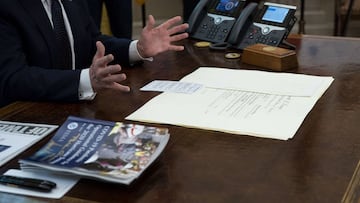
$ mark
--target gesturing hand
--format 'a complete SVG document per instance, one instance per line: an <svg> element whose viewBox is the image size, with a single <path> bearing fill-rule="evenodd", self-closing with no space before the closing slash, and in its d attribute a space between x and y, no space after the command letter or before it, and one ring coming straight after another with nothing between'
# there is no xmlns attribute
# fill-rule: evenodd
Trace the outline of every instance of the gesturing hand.
<svg viewBox="0 0 360 203"><path fill-rule="evenodd" d="M177 16L170 19L158 26L154 28L155 20L153 16L149 15L147 24L143 30L142 30L140 38L138 42L137 46L139 53L142 57L151 57L163 52L170 50L175 51L180 51L184 49L184 47L179 45L174 45L171 43L187 38L189 34L184 32L188 28L188 24L184 23L179 25L175 25L181 21L181 17Z"/></svg>
<svg viewBox="0 0 360 203"><path fill-rule="evenodd" d="M110 54L105 56L105 47L100 41L96 42L97 51L94 57L93 56L92 64L89 71L90 73L90 79L92 87L95 92L99 92L105 89L112 89L127 92L131 90L129 86L119 84L126 79L126 75L124 73L120 73L121 69L121 66L117 64L115 65L107 65L115 58Z"/></svg>

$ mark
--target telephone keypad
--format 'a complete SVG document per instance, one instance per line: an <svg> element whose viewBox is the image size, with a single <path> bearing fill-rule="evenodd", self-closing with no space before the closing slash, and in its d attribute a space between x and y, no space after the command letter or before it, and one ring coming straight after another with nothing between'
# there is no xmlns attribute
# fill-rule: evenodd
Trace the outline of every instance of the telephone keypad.
<svg viewBox="0 0 360 203"><path fill-rule="evenodd" d="M219 24L218 20L213 18L207 17L201 23L198 29L195 33L193 37L199 39L208 41L213 42L224 42L226 39L235 21L225 20L220 23Z"/></svg>
<svg viewBox="0 0 360 203"><path fill-rule="evenodd" d="M269 45L273 46L277 46L280 44L280 40L282 40L278 38L275 31L264 30L269 34L263 35L260 29L261 28L253 27L251 31L247 34L248 41L252 41L256 43L260 43ZM250 42L249 44L251 44Z"/></svg>

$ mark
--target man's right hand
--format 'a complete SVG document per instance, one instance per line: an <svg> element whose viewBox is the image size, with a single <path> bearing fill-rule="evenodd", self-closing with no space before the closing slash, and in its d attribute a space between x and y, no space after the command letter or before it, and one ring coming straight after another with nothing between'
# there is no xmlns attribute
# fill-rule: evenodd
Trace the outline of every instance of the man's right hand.
<svg viewBox="0 0 360 203"><path fill-rule="evenodd" d="M114 56L110 54L105 56L105 47L100 41L96 42L97 51L94 57L93 56L92 64L89 71L90 75L90 79L92 87L95 92L100 92L101 90L108 89L118 90L120 91L127 92L131 91L129 86L119 84L126 79L126 75L124 73L120 73L122 67L118 64L112 65L107 65L114 60Z"/></svg>

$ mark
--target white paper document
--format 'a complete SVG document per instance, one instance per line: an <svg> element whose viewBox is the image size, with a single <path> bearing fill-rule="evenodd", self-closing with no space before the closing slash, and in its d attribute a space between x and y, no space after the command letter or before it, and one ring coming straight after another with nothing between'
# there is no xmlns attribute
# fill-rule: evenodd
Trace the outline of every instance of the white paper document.
<svg viewBox="0 0 360 203"><path fill-rule="evenodd" d="M284 140L292 138L307 115L321 96L331 84L334 79L332 77L314 76L299 74L246 70L238 70L212 67L202 67L182 79L181 82L196 82L205 86L193 94L189 94L163 93L152 99L139 109L125 119L147 122L170 124L189 127L199 128L246 135Z"/></svg>
<svg viewBox="0 0 360 203"><path fill-rule="evenodd" d="M4 164L8 161L16 156L34 144L42 139L53 131L59 126L55 125L49 125L41 124L25 123L4 121L0 121L0 166Z"/></svg>
<svg viewBox="0 0 360 203"><path fill-rule="evenodd" d="M187 94L191 94L195 92L201 88L203 86L201 85L196 83L186 82L173 81L165 80L154 80L140 89L140 90L145 91L151 91L170 92L183 93Z"/></svg>

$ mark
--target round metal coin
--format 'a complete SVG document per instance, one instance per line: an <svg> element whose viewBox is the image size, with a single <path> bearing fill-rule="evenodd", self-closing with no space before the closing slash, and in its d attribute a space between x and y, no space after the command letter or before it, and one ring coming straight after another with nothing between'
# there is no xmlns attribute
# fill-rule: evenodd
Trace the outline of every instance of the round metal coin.
<svg viewBox="0 0 360 203"><path fill-rule="evenodd" d="M225 58L229 59L233 59L240 58L241 55L238 53L227 53L226 55L225 53Z"/></svg>
<svg viewBox="0 0 360 203"><path fill-rule="evenodd" d="M193 45L195 46L198 47L209 47L211 43L209 42L203 41L199 41L201 42L197 42Z"/></svg>

